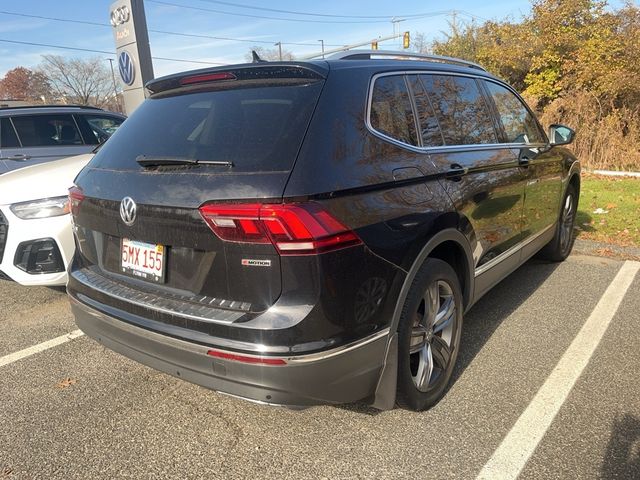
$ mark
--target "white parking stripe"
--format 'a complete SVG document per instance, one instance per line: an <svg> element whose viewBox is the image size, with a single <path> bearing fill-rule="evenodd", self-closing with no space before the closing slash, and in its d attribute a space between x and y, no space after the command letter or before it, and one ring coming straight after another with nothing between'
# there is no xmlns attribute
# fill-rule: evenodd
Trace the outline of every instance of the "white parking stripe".
<svg viewBox="0 0 640 480"><path fill-rule="evenodd" d="M588 363L616 312L640 267L640 262L626 261L603 295L593 311L566 351L524 412L521 415L478 475L476 479L506 480L516 479L541 440L568 396L575 383Z"/></svg>
<svg viewBox="0 0 640 480"><path fill-rule="evenodd" d="M27 348L11 354L1 357L0 358L0 367L7 365L22 359L43 351L73 340L85 334L79 329L47 341Z"/></svg>

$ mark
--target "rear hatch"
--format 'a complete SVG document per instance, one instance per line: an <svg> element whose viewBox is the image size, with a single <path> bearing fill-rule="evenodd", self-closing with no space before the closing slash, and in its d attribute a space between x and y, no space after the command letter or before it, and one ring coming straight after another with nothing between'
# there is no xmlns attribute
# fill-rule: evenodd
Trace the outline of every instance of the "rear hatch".
<svg viewBox="0 0 640 480"><path fill-rule="evenodd" d="M326 71L314 64L269 64L200 71L154 80L148 87L152 94L113 135L76 179L74 218L80 253L76 263L84 273L101 277L105 290L117 285L126 296L140 298L140 305L151 301L164 306L155 310L174 311L166 303L176 300L230 310L261 312L274 303L281 291L280 257L272 243L223 241L213 233L199 210L204 204L269 203L281 201L284 189L322 90ZM133 209L136 217L130 221Z"/></svg>

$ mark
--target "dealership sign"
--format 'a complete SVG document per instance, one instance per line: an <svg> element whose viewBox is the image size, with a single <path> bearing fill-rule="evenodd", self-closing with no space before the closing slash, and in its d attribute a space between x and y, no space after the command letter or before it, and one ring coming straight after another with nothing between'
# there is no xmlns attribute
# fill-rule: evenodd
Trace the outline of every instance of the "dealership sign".
<svg viewBox="0 0 640 480"><path fill-rule="evenodd" d="M113 31L117 57L118 71L124 86L123 95L126 113L130 114L145 98L144 84L153 79L153 72L143 0L117 0L111 6L109 12L109 18Z"/></svg>

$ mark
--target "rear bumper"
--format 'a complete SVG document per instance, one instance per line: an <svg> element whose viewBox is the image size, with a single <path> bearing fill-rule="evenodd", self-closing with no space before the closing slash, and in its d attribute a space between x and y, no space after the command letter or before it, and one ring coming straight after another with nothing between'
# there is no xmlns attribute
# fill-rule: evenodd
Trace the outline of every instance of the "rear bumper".
<svg viewBox="0 0 640 480"><path fill-rule="evenodd" d="M207 346L189 342L153 332L118 319L116 315L109 315L84 303L70 294L71 305L78 327L89 336L111 349L143 364L177 377L220 392L263 403L288 406L308 406L327 403L348 403L364 399L374 393L383 362L388 333L387 329L348 345L312 354L274 357L285 361L284 365L258 365L211 357L206 352L213 348L220 350L215 344ZM232 353L244 355L244 352L230 351Z"/></svg>

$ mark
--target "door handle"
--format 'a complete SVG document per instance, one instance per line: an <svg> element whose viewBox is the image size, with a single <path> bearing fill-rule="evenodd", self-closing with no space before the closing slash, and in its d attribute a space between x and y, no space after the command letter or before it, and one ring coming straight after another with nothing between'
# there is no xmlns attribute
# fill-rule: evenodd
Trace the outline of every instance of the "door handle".
<svg viewBox="0 0 640 480"><path fill-rule="evenodd" d="M6 159L10 160L19 161L23 161L27 160L31 158L31 156L24 154L17 154L6 157Z"/></svg>
<svg viewBox="0 0 640 480"><path fill-rule="evenodd" d="M520 157L518 163L520 167L528 167L530 164L530 159L526 157Z"/></svg>
<svg viewBox="0 0 640 480"><path fill-rule="evenodd" d="M452 164L449 169L445 174L445 178L450 180L457 181L464 175L468 172L468 169L463 167L458 164Z"/></svg>

